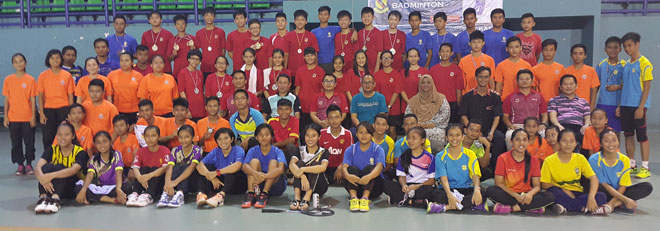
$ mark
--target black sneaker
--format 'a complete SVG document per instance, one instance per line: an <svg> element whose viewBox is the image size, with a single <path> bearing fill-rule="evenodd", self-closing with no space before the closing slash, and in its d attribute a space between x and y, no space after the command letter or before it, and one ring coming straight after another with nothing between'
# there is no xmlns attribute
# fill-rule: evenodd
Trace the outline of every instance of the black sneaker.
<svg viewBox="0 0 660 231"><path fill-rule="evenodd" d="M241 206L243 208L248 208L252 207L253 204L256 198L255 197L255 193L253 192L249 192L246 194L246 198L245 200Z"/></svg>
<svg viewBox="0 0 660 231"><path fill-rule="evenodd" d="M261 193L257 199L257 200L254 206L256 207L254 208L263 208L265 207L268 200L268 196L267 193L263 192L261 192Z"/></svg>

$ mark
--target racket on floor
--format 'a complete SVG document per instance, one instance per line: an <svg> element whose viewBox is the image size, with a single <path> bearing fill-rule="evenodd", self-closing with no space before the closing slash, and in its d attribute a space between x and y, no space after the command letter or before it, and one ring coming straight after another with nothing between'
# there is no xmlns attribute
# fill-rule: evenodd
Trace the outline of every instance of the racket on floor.
<svg viewBox="0 0 660 231"><path fill-rule="evenodd" d="M307 215L312 216L331 216L335 214L334 211L328 208L317 208L300 211L299 211L284 209L268 208L264 208L260 211L263 213L298 213Z"/></svg>

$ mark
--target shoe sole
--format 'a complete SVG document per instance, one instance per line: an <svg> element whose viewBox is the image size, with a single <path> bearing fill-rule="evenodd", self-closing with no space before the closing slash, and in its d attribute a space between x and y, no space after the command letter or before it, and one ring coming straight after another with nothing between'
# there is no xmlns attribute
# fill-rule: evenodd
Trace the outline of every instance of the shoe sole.
<svg viewBox="0 0 660 231"><path fill-rule="evenodd" d="M251 208L252 206L252 204L247 205L249 204L243 204L242 203L241 208Z"/></svg>
<svg viewBox="0 0 660 231"><path fill-rule="evenodd" d="M197 207L200 208L206 205L211 205L209 204L208 204L206 200L199 200L201 201L197 201Z"/></svg>

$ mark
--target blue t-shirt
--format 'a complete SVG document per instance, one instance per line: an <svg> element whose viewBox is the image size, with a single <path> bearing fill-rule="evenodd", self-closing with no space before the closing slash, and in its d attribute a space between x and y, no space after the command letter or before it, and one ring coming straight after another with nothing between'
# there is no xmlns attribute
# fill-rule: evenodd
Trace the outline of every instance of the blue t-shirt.
<svg viewBox="0 0 660 231"><path fill-rule="evenodd" d="M594 154L589 158L589 162L592 168L598 179L599 183L605 183L609 185L618 190L620 186L631 186L630 173L630 160L625 154L618 153L619 158L616 163L612 166L608 166L604 161L601 152L599 152Z"/></svg>
<svg viewBox="0 0 660 231"><path fill-rule="evenodd" d="M373 96L369 98L364 97L363 93L359 93L352 99L350 111L352 113L356 113L358 118L359 122L366 121L373 123L374 121L374 117L379 113L387 113L388 111L386 103L385 98L381 93L376 92Z"/></svg>
<svg viewBox="0 0 660 231"><path fill-rule="evenodd" d="M99 65L98 75L99 74L107 77L110 72L114 70L120 69L120 66L118 61L115 61L109 58L108 58L105 63ZM87 75L87 74L88 73L84 74Z"/></svg>
<svg viewBox="0 0 660 231"><path fill-rule="evenodd" d="M448 148L446 148L435 156L435 176L437 180L444 176L448 178L449 187L452 189L457 188L472 188L472 176L475 175L479 177L481 176L480 168L475 154L470 150L462 147L462 152L458 158L454 159L448 154Z"/></svg>
<svg viewBox="0 0 660 231"><path fill-rule="evenodd" d="M107 37L109 45L109 58L118 63L119 61L119 57L123 49L127 53L131 54L135 54L138 43L137 43L136 39L131 36L126 34L120 38L115 34L114 34Z"/></svg>
<svg viewBox="0 0 660 231"><path fill-rule="evenodd" d="M628 107L638 107L643 93L643 82L653 80L653 67L649 60L645 56L641 56L636 62L627 61L623 69L623 86L620 105ZM648 96L644 108L650 108L651 101L652 97Z"/></svg>
<svg viewBox="0 0 660 231"><path fill-rule="evenodd" d="M247 164L253 159L257 159L260 163L262 172L267 173L269 170L268 166L271 160L275 160L280 163L284 163L285 169L287 165L286 160L283 151L278 148L272 145L268 154L264 155L261 151L260 144L251 148L247 153L242 163Z"/></svg>
<svg viewBox="0 0 660 231"><path fill-rule="evenodd" d="M350 146L345 150L343 164L346 164L350 166L354 166L361 170L370 165L375 165L381 163L385 167L385 157L384 150L379 145L372 141L369 147L365 152L360 149L359 143L354 144Z"/></svg>
<svg viewBox="0 0 660 231"><path fill-rule="evenodd" d="M454 52L457 53L461 54L461 57L464 57L471 53L471 48L469 45L469 33L466 31L461 31L456 37L456 41L457 45L458 46L454 47Z"/></svg>
<svg viewBox="0 0 660 231"><path fill-rule="evenodd" d="M231 165L238 162L242 163L245 156L245 152L242 147L236 145L232 147L230 153L225 157L223 153L221 148L217 147L207 154L207 156L202 159L202 164L213 164L216 169L221 169Z"/></svg>
<svg viewBox="0 0 660 231"><path fill-rule="evenodd" d="M621 84L622 80L623 72L623 66L625 65L625 61L621 60L614 65L609 64L606 58L599 63L596 69L600 82L597 104L602 105L617 106L619 102L621 95L621 90L613 91L608 91L607 88L608 85L617 85Z"/></svg>
<svg viewBox="0 0 660 231"><path fill-rule="evenodd" d="M406 51L411 50L409 49L415 48L419 51L420 55L420 59L418 63L421 66L425 66L428 55L427 56L427 51L432 49L431 44L431 36L429 32L421 30L417 35L413 36L412 32L406 33ZM409 63L405 60L404 65L405 67L409 66Z"/></svg>
<svg viewBox="0 0 660 231"><path fill-rule="evenodd" d="M338 26L328 26L324 28L319 27L314 29L311 31L316 37L318 44L319 49L318 58L318 63L321 64L332 63L334 55L334 38L337 33L341 32L341 28Z"/></svg>
<svg viewBox="0 0 660 231"><path fill-rule="evenodd" d="M495 32L491 29L487 30L483 32L484 36L485 44L482 51L493 58L496 65L505 59L506 59L510 56L506 51L506 40L509 38L514 36L513 32L507 29L503 28L500 32Z"/></svg>
<svg viewBox="0 0 660 231"><path fill-rule="evenodd" d="M407 136L404 136L396 141L394 147L394 156L395 158L399 158L401 156L403 152L409 149L407 142ZM427 138L425 142L424 141L425 150L429 152L430 154L431 150L430 145L430 142Z"/></svg>
<svg viewBox="0 0 660 231"><path fill-rule="evenodd" d="M264 119L261 113L255 109L250 108L249 114L246 120L244 121L240 119L238 111L231 116L229 122L232 129L236 137L244 141L245 141L251 137L255 136L254 132L255 132L257 126L265 123Z"/></svg>
<svg viewBox="0 0 660 231"><path fill-rule="evenodd" d="M430 68L441 62L439 55L440 46L444 43L448 43L452 44L454 53L454 55L452 55L452 59L456 57L456 52L458 47L457 38L451 33L448 32L444 35L438 35L437 33L432 36L431 37L431 46L432 54L431 61L429 67Z"/></svg>

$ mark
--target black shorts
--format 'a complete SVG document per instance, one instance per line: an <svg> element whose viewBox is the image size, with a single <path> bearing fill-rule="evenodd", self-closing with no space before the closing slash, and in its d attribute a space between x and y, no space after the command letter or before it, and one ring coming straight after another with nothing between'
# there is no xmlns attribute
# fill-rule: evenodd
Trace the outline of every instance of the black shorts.
<svg viewBox="0 0 660 231"><path fill-rule="evenodd" d="M630 107L620 106L621 123L621 127L624 132L625 137L637 136L637 142L644 142L648 140L647 134L646 123L646 118L647 108L644 108L644 113L642 119L635 119L634 116L637 107Z"/></svg>
<svg viewBox="0 0 660 231"><path fill-rule="evenodd" d="M404 115L402 114L398 115L389 115L388 118L388 125L391 126L397 127L401 127L403 120Z"/></svg>

